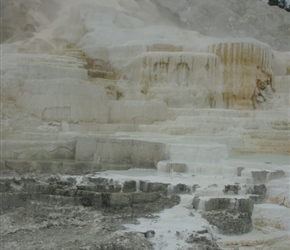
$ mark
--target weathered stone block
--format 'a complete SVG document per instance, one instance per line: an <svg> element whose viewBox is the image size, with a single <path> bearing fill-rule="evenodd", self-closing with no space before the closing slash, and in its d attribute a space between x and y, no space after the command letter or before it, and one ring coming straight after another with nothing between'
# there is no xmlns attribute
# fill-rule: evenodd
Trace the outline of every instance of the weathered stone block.
<svg viewBox="0 0 290 250"><path fill-rule="evenodd" d="M198 184L194 184L192 187L192 192L194 193L198 187L199 189L200 187Z"/></svg>
<svg viewBox="0 0 290 250"><path fill-rule="evenodd" d="M102 194L102 198L103 204L105 207L122 207L127 206L131 204L132 204L132 199L130 194L118 193L104 193L106 194Z"/></svg>
<svg viewBox="0 0 290 250"><path fill-rule="evenodd" d="M92 191L96 192L105 193L111 193L120 192L122 188L121 185L116 185L102 184L98 184L93 186L91 185L83 185L77 186L77 189L82 190Z"/></svg>
<svg viewBox="0 0 290 250"><path fill-rule="evenodd" d="M144 192L167 192L167 188L169 185L170 184L162 183L152 183L145 181L140 181L140 190Z"/></svg>
<svg viewBox="0 0 290 250"><path fill-rule="evenodd" d="M247 233L251 231L253 226L252 223L251 213L244 213L233 210L227 210L229 209L221 211L216 211L202 212L202 217L206 219L209 223L217 227L220 233L227 235L238 235Z"/></svg>
<svg viewBox="0 0 290 250"><path fill-rule="evenodd" d="M270 172L268 175L268 181L276 179L284 178L285 176L285 172L282 170L277 170L273 172Z"/></svg>
<svg viewBox="0 0 290 250"><path fill-rule="evenodd" d="M237 210L238 211L243 213L247 213L251 214L253 212L253 208L254 208L252 199L247 198L245 199L241 198L243 199L237 199L237 201L235 205L235 206Z"/></svg>
<svg viewBox="0 0 290 250"><path fill-rule="evenodd" d="M173 192L176 193L189 193L191 192L191 188L188 186L184 184L180 184L182 183L178 184L175 186L174 185Z"/></svg>
<svg viewBox="0 0 290 250"><path fill-rule="evenodd" d="M89 182L91 182L97 184L109 184L111 180L107 178L99 177L88 177Z"/></svg>
<svg viewBox="0 0 290 250"><path fill-rule="evenodd" d="M94 188L95 191L98 192L102 192L115 193L120 192L122 188L121 185L96 185Z"/></svg>
<svg viewBox="0 0 290 250"><path fill-rule="evenodd" d="M226 198L222 197L214 198L203 198L202 203L200 198L196 196L193 200L193 208L198 209L204 209L204 211L201 211L202 217L208 220L210 224L214 225L219 229L220 233L229 235L236 234L243 234L251 231L252 227L252 220L251 218L253 210L253 201L249 198Z"/></svg>
<svg viewBox="0 0 290 250"><path fill-rule="evenodd" d="M87 206L102 207L103 203L102 194L100 194L95 192L89 191L84 191L78 190L80 191L76 191L75 195L78 197L82 197L80 199L80 201L83 206Z"/></svg>
<svg viewBox="0 0 290 250"><path fill-rule="evenodd" d="M263 196L259 195L250 195L249 197L254 203L255 204L259 204L263 202L264 198Z"/></svg>
<svg viewBox="0 0 290 250"><path fill-rule="evenodd" d="M28 183L24 185L24 189L23 189L25 192L34 193L51 194L54 194L56 187L55 185L41 184L32 184Z"/></svg>
<svg viewBox="0 0 290 250"><path fill-rule="evenodd" d="M255 184L266 183L267 179L267 176L269 172L264 170L262 171L252 171L251 174L252 172L253 183Z"/></svg>
<svg viewBox="0 0 290 250"><path fill-rule="evenodd" d="M201 199L197 196L196 195L193 199L192 203L193 209L196 209L197 210L199 206L200 200Z"/></svg>
<svg viewBox="0 0 290 250"><path fill-rule="evenodd" d="M226 209L230 207L231 201L231 199L229 198L211 198L207 201L205 201L204 208L205 211L218 210L222 209Z"/></svg>
<svg viewBox="0 0 290 250"><path fill-rule="evenodd" d="M253 187L252 194L256 194L260 195L265 196L267 191L267 188L265 184L260 184L262 185L254 185Z"/></svg>
<svg viewBox="0 0 290 250"><path fill-rule="evenodd" d="M235 194L237 195L240 189L240 186L238 185L226 185L223 191L224 191L225 194L229 194L233 195L231 194Z"/></svg>
<svg viewBox="0 0 290 250"><path fill-rule="evenodd" d="M207 211L225 210L227 209L235 211L242 212L252 213L253 209L253 203L252 199L248 198L227 198L223 197L211 198L205 198L201 199L200 197L196 196L195 196L192 203L194 208L197 209L204 209L202 210ZM200 202L202 199L202 203Z"/></svg>
<svg viewBox="0 0 290 250"><path fill-rule="evenodd" d="M151 203L157 201L160 197L161 196L157 193L134 193L131 195L132 199L132 203L134 204Z"/></svg>
<svg viewBox="0 0 290 250"><path fill-rule="evenodd" d="M237 176L241 177L240 176L242 175L242 171L246 168L242 167L237 167Z"/></svg>
<svg viewBox="0 0 290 250"><path fill-rule="evenodd" d="M132 164L136 167L149 168L156 168L156 163L166 158L165 149L165 144L163 143L146 141L138 140L133 140L126 138L114 138L94 137L89 137L79 137L76 144L76 148L75 159L78 161L92 161L96 162L100 164L111 165L115 164L128 166Z"/></svg>
<svg viewBox="0 0 290 250"><path fill-rule="evenodd" d="M140 191L145 192L149 192L149 183L146 181L142 181L141 179L140 183L140 187L139 185Z"/></svg>
<svg viewBox="0 0 290 250"><path fill-rule="evenodd" d="M188 170L187 165L183 163L167 163L165 167L166 172L180 172L184 173L182 172L187 172Z"/></svg>
<svg viewBox="0 0 290 250"><path fill-rule="evenodd" d="M121 191L122 190L122 186L118 184L114 185L97 185L97 192L101 192L101 191L98 190L103 190L102 192L115 193L117 193Z"/></svg>
<svg viewBox="0 0 290 250"><path fill-rule="evenodd" d="M124 182L122 191L125 193L129 193L136 192L137 186L136 181L132 180L130 181L126 181Z"/></svg>
<svg viewBox="0 0 290 250"><path fill-rule="evenodd" d="M90 191L95 191L95 187L94 186L84 185L81 185L77 186L78 191L79 190Z"/></svg>
<svg viewBox="0 0 290 250"><path fill-rule="evenodd" d="M247 188L247 192L248 194L252 194L255 195L250 197L256 202L259 203L265 198L267 192L267 188L265 184L261 184L259 185L253 185Z"/></svg>

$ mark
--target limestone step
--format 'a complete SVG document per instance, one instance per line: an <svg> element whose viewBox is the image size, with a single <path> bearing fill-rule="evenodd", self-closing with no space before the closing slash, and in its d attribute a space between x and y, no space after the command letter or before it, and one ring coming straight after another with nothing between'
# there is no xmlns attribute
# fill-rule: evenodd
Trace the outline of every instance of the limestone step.
<svg viewBox="0 0 290 250"><path fill-rule="evenodd" d="M253 127L247 125L246 121L237 121L227 123L226 121L214 121L214 119L211 121L189 121L185 123L181 122L176 123L172 122L168 122L167 124L160 122L152 124L146 125L142 125L142 124L138 126L138 132L149 133L155 133L164 134L175 135L206 136L231 136L242 137L247 134L247 130L253 131ZM271 135L269 139L273 138L277 134L280 136L280 138L276 138L280 141L281 136L286 141L289 137L288 130L278 130L273 129L266 124L263 124L259 127L264 127L262 128L256 128L257 131L261 129ZM278 131L280 131L283 133L275 133Z"/></svg>
<svg viewBox="0 0 290 250"><path fill-rule="evenodd" d="M61 55L35 54L30 54L21 53L17 54L13 54L5 55L3 59L5 59L5 64L14 63L16 63L20 65L23 64L33 64L35 67L35 64L40 64L63 67L83 67L83 62L77 59L70 56Z"/></svg>
<svg viewBox="0 0 290 250"><path fill-rule="evenodd" d="M24 133L26 132L22 133L15 133L6 137L6 140L10 140L15 141L19 140L24 141L60 141L73 140L75 137L79 135L79 133L71 132L64 132L44 133L36 133L30 132Z"/></svg>
<svg viewBox="0 0 290 250"><path fill-rule="evenodd" d="M246 136L253 139L260 139L271 140L284 141L288 141L289 143L290 133L289 131L277 130L246 130L248 131L243 131L243 136Z"/></svg>
<svg viewBox="0 0 290 250"><path fill-rule="evenodd" d="M173 123L178 124L187 125L189 124L194 127L203 126L208 126L209 128L220 129L224 129L225 127L228 129L236 129L234 128L243 129L274 129L276 128L280 130L287 129L290 124L290 121L286 119L276 120L270 117L264 118L240 117L208 116L178 116Z"/></svg>
<svg viewBox="0 0 290 250"><path fill-rule="evenodd" d="M63 140L70 139L82 132L89 134L92 133L106 134L105 133L115 134L115 131L122 132L132 132L129 134L133 135L137 132L138 128L143 130L145 127L149 127L148 130L151 128L156 128L159 126L151 125L145 125L147 126L132 124L104 124L90 123L80 122L76 124L69 124L69 131L55 133L57 132L49 133L48 132L34 133L30 132L18 134L16 133L9 135L9 139L30 140ZM248 130L242 132L242 136L246 139L243 140L253 141L257 140L257 144L260 140L271 141L277 141L277 143L284 142L289 142L289 138L290 134L288 131L272 130ZM184 142L210 142L235 145L240 144L240 138L238 138L237 134L233 135L202 135L201 133L198 135L193 135L181 136L178 138ZM157 134L151 134L145 137L156 137ZM160 126L160 131L165 127ZM60 122L57 126L61 126Z"/></svg>
<svg viewBox="0 0 290 250"><path fill-rule="evenodd" d="M2 59L5 63L1 69L1 73L6 81L10 79L19 79L23 80L30 79L38 79L45 80L43 79L73 78L85 80L88 80L87 70L84 67L84 62L72 57L68 56L59 55L33 54L28 54L21 53L17 54L10 54L4 55Z"/></svg>
<svg viewBox="0 0 290 250"><path fill-rule="evenodd" d="M164 137L154 138L147 137L146 135L137 135L134 137L125 134L94 134L86 133L75 135L77 134L69 132L67 133L30 133L22 134L22 139L6 140L2 140L2 153L1 158L4 160L20 160L32 165L33 169L39 168L40 172L43 165L50 165L54 168L58 165L61 167L64 161L71 165L74 160L82 162L86 162L90 166L96 163L102 164L101 170L108 170L117 169L119 170L131 168L132 166L137 167L156 169L158 162L166 160L186 162L189 163L190 168L189 171L195 171L191 167L196 163L220 163L226 161L228 157L228 150L226 145L217 143L202 141L202 138L198 141Z"/></svg>
<svg viewBox="0 0 290 250"><path fill-rule="evenodd" d="M12 134L4 138L7 141L21 141L25 143L25 141L46 141L50 142L57 141L76 141L78 137L85 136L90 136L90 135L94 136L105 137L103 136L110 137L120 138L125 137L129 137L130 132L135 130L136 126L132 124L94 124L90 123L83 125L79 126L82 128L77 127L80 123L76 124L69 124L70 128L73 128L68 131L62 132L63 131L57 132L41 132L37 133L33 132L28 132L18 133ZM116 134L116 128L119 131Z"/></svg>
<svg viewBox="0 0 290 250"><path fill-rule="evenodd" d="M282 147L274 147L274 148L270 146L271 147L263 146L246 146L242 147L234 147L233 146L232 151L236 153L251 154L276 154L288 156L290 152L289 147L289 146L285 148L286 147L280 146Z"/></svg>
<svg viewBox="0 0 290 250"><path fill-rule="evenodd" d="M205 143L189 144L182 144L176 143L178 144L168 144L167 147L167 153L171 161L175 161L190 162L192 163L197 162L206 162L204 163L213 162L217 163L226 160L228 156L228 153L226 145L220 144L215 144L213 143L209 144Z"/></svg>
<svg viewBox="0 0 290 250"><path fill-rule="evenodd" d="M73 57L78 59L81 58L79 59L84 59L84 62L86 57L84 53L85 52L80 51L82 50L72 49L66 49L58 52L64 55Z"/></svg>
<svg viewBox="0 0 290 250"><path fill-rule="evenodd" d="M22 80L31 79L39 79L43 80L50 79L76 78L77 79L88 80L87 70L83 69L78 65L59 64L55 63L45 64L47 63L28 63L24 62L14 63L7 62L1 71L5 77L9 79L14 75L16 79L21 78Z"/></svg>
<svg viewBox="0 0 290 250"><path fill-rule="evenodd" d="M57 141L36 141L14 140L2 140L1 143L2 148L1 153L1 159L22 159L41 160L60 159L73 160L75 157L75 148L76 142L75 140Z"/></svg>
<svg viewBox="0 0 290 250"><path fill-rule="evenodd" d="M158 172L165 174L186 174L194 176L192 177L208 176L212 176L216 177L219 176L223 177L227 176L236 182L248 184L253 183L251 174L243 174L242 176L242 171L247 168L250 169L255 170L255 163L249 166L245 166L239 162L231 160L222 160L222 156L217 162L209 162L210 160L202 162L197 162L199 161L192 162L180 160L167 160L158 162L157 167ZM275 167L275 165L272 166Z"/></svg>
<svg viewBox="0 0 290 250"><path fill-rule="evenodd" d="M104 124L90 123L80 122L77 124L69 124L70 131L75 132L85 132L89 134L90 132L95 133L97 133L96 132L101 134L108 133L116 133L116 131L121 132L136 132L138 128L138 125L136 124L124 124L126 123L120 124Z"/></svg>
<svg viewBox="0 0 290 250"><path fill-rule="evenodd" d="M243 110L221 109L194 109L174 108L170 108L169 111L169 115L172 119L176 119L179 116L206 116L223 117L244 118L263 118L267 117L273 119L273 120L280 119L284 120L288 118L289 121L289 111L287 114L287 111L283 112L271 111L265 110Z"/></svg>
<svg viewBox="0 0 290 250"><path fill-rule="evenodd" d="M248 146L266 147L271 147L275 148L276 147L281 148L285 148L286 151L289 150L290 144L290 142L286 140L279 140L275 139L273 140L269 140L269 138L265 137L267 138L257 138L259 139L253 138L255 139L249 138L241 138L241 139L243 142L243 146L247 147Z"/></svg>
<svg viewBox="0 0 290 250"><path fill-rule="evenodd" d="M88 76L92 78L99 78L111 80L116 80L117 76L114 72L108 71L97 70L93 69L89 69L88 72Z"/></svg>
<svg viewBox="0 0 290 250"><path fill-rule="evenodd" d="M83 161L65 160L44 160L40 161L34 160L28 160L22 159L24 160L1 159L0 162L1 173L9 172L13 172L21 175L29 173L40 174L71 174L69 175L78 174L86 174L91 173L98 172L102 170L102 165L92 161L88 162Z"/></svg>
<svg viewBox="0 0 290 250"><path fill-rule="evenodd" d="M43 140L48 141L61 140L61 141L73 139L75 136L87 134L87 135L91 134L108 135L113 135L117 133L136 133L138 126L137 124L103 124L84 122L80 122L76 124L72 123L68 124L68 131L61 131L61 123L58 124L59 130L56 132L38 132L40 133L32 132L27 132L17 133L17 132L5 135L5 139L10 140L36 140L34 141Z"/></svg>
<svg viewBox="0 0 290 250"><path fill-rule="evenodd" d="M285 124L287 125L278 125L274 124L272 127L273 129L278 130L283 130L290 131L290 126L288 124L290 123Z"/></svg>

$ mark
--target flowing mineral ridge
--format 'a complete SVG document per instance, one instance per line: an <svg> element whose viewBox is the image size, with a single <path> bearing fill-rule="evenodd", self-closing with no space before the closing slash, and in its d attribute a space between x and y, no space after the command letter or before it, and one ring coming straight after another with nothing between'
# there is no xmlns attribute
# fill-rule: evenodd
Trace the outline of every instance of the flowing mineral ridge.
<svg viewBox="0 0 290 250"><path fill-rule="evenodd" d="M290 12L258 0L1 0L1 175L0 182L1 202L0 225L0 249L59 249L108 250L138 249L174 250L284 250L289 249L289 138L290 125L289 112L290 59Z"/></svg>

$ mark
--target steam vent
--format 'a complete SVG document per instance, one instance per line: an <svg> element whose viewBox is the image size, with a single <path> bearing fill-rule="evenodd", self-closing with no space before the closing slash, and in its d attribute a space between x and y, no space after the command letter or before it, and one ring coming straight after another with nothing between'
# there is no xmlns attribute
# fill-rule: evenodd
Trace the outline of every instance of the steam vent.
<svg viewBox="0 0 290 250"><path fill-rule="evenodd" d="M1 0L0 24L1 74L0 223L0 249L7 250L61 249L68 250L206 250L290 250L290 92L290 1L244 0L31 0Z"/></svg>

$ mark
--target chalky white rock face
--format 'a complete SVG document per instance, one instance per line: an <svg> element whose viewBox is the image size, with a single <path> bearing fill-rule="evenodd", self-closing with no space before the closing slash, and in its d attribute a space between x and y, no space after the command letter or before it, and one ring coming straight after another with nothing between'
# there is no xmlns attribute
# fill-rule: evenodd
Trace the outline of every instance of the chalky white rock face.
<svg viewBox="0 0 290 250"><path fill-rule="evenodd" d="M123 77L127 78L134 83L137 82L137 89L146 100L163 100L170 108L193 107L211 107L222 106L221 100L223 85L223 75L219 57L212 54L202 53L178 52L148 52L132 60L123 71L125 75Z"/></svg>
<svg viewBox="0 0 290 250"><path fill-rule="evenodd" d="M254 106L254 108L256 107L255 102L260 90L261 89L270 88L270 92L272 89L273 76L272 67L272 49L265 44L254 41L228 41L210 45L208 49L209 52L216 54L221 58L222 63L224 66L224 85L223 96L226 103L226 107L237 107L249 109Z"/></svg>
<svg viewBox="0 0 290 250"><path fill-rule="evenodd" d="M1 168L21 174L29 172L79 173L105 171L96 175L115 178L122 183L129 180L150 181L164 184L168 193L176 192L175 184L181 184L181 204L162 213L158 220L142 219L139 225L131 225L126 228L138 231L156 224L155 235L150 241L155 244L155 249L186 249L192 246L191 232L207 228L222 249L231 249L236 246L249 250L256 249L278 249L286 246L289 235L289 176L290 132L289 92L290 78L289 13L256 0L202 0L97 0L3 0L0 26L2 30L1 51ZM221 232L233 232L231 228L216 222L217 214L213 211L204 211L206 202L230 201L231 208L243 210L243 205L238 206L240 199L255 200L254 210L248 211L250 218L243 233L252 232L237 236L225 236ZM194 196L202 202L193 210ZM231 194L224 190L226 185ZM218 225L225 231L217 230ZM137 193L143 188L137 187ZM201 217L202 213L208 221Z"/></svg>

